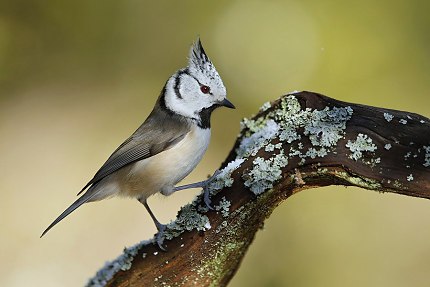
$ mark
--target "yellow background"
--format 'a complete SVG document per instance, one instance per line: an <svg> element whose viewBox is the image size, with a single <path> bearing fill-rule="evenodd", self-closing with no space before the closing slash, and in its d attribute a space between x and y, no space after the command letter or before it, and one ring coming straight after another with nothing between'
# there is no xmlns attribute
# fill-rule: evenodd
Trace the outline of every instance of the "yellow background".
<svg viewBox="0 0 430 287"><path fill-rule="evenodd" d="M115 258L123 248L151 236L156 230L145 210L137 201L117 199L86 205L58 225L41 240L39 236L46 226L75 199L75 195L119 144L146 118L167 78L176 70L186 65L189 46L200 35L206 50L223 78L230 100L237 106L237 110L219 109L213 116L213 138L208 152L203 161L184 182L188 183L203 179L218 167L235 141L240 119L256 112L261 104L292 90L313 90L341 100L414 112L430 117L430 59L430 1L409 1L323 1L319 0L291 1L83 1L67 1L5 0L0 2L0 266L0 286L81 286L108 260ZM231 286L430 286L430 201L343 187L307 190L292 197L276 209L263 230L259 232ZM181 206L196 194L196 190L180 192L168 198L160 196L149 199L154 211L163 222L169 221Z"/></svg>

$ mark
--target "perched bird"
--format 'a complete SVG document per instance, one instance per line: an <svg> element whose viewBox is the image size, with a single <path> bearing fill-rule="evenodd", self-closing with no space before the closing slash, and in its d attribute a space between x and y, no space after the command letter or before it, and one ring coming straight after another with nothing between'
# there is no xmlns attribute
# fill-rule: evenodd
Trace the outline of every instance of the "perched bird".
<svg viewBox="0 0 430 287"><path fill-rule="evenodd" d="M226 89L221 78L203 48L199 38L190 49L188 67L179 70L168 79L151 113L141 126L126 140L116 149L95 175L78 194L85 193L79 198L48 226L41 236L45 235L51 228L84 203L97 201L117 195L135 198L144 205L158 229L157 243L162 250L162 234L165 226L158 221L147 204L147 198L158 192L167 196L179 190L190 188L205 187L208 180L177 187L174 186L187 176L201 160L209 144L211 132L210 125L211 113L217 108L223 106L235 109L234 105L226 98Z"/></svg>

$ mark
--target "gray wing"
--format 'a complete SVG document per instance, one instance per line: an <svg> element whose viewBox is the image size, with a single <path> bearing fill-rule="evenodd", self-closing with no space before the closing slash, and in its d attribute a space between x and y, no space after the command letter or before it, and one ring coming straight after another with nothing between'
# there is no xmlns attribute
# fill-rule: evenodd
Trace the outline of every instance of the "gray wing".
<svg viewBox="0 0 430 287"><path fill-rule="evenodd" d="M153 111L146 121L125 141L118 147L98 171L95 175L84 187L78 194L80 194L91 185L95 184L107 176L127 165L143 159L151 157L174 146L183 139L190 129L189 124L185 121L160 112Z"/></svg>
<svg viewBox="0 0 430 287"><path fill-rule="evenodd" d="M168 113L159 108L155 108L145 122L125 141L117 148L95 175L78 194L82 193L87 188L92 185L96 184L102 179L125 166L134 162L147 158L164 151L172 147L182 140L190 130L190 123L182 117L172 113ZM96 196L100 190L90 189L70 206L47 227L40 237L45 235L49 230L81 205L89 201Z"/></svg>

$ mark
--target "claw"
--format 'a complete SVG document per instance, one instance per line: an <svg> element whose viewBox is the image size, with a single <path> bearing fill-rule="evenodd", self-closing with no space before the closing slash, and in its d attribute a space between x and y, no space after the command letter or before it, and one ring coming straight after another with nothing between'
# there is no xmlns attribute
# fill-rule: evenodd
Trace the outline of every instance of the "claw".
<svg viewBox="0 0 430 287"><path fill-rule="evenodd" d="M210 192L208 188L204 188L204 202L206 206L209 210L214 210L214 209L211 204L212 202L210 198Z"/></svg>
<svg viewBox="0 0 430 287"><path fill-rule="evenodd" d="M204 202L206 206L209 210L214 210L214 209L211 204L212 202L210 198L210 191L208 187L212 180L214 180L221 172L220 170L216 170L214 174L209 178L205 181L203 188L204 192Z"/></svg>
<svg viewBox="0 0 430 287"><path fill-rule="evenodd" d="M164 232L166 229L166 225L162 224L158 224L160 225L157 225L158 232L155 237L157 245L158 245L159 249L163 251L168 251L163 247L164 237Z"/></svg>

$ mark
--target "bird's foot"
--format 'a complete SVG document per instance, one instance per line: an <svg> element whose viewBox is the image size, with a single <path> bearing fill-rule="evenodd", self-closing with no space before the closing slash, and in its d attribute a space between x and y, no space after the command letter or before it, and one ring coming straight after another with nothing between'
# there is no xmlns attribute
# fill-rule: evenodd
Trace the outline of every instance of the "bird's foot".
<svg viewBox="0 0 430 287"><path fill-rule="evenodd" d="M164 251L168 251L163 247L164 237L164 231L166 230L167 226L167 225L159 223L159 224L156 225L158 230L158 232L155 236L155 239L158 246L160 250Z"/></svg>
<svg viewBox="0 0 430 287"><path fill-rule="evenodd" d="M211 204L212 202L210 198L211 192L209 188L210 183L219 175L221 171L220 170L216 170L214 174L208 179L205 182L203 187L204 193L203 199L206 206L209 210L214 210L214 209Z"/></svg>
<svg viewBox="0 0 430 287"><path fill-rule="evenodd" d="M214 209L211 204L212 202L210 198L210 190L207 188L202 189L204 190L204 198L203 196L204 202L206 206L209 210L213 210Z"/></svg>

